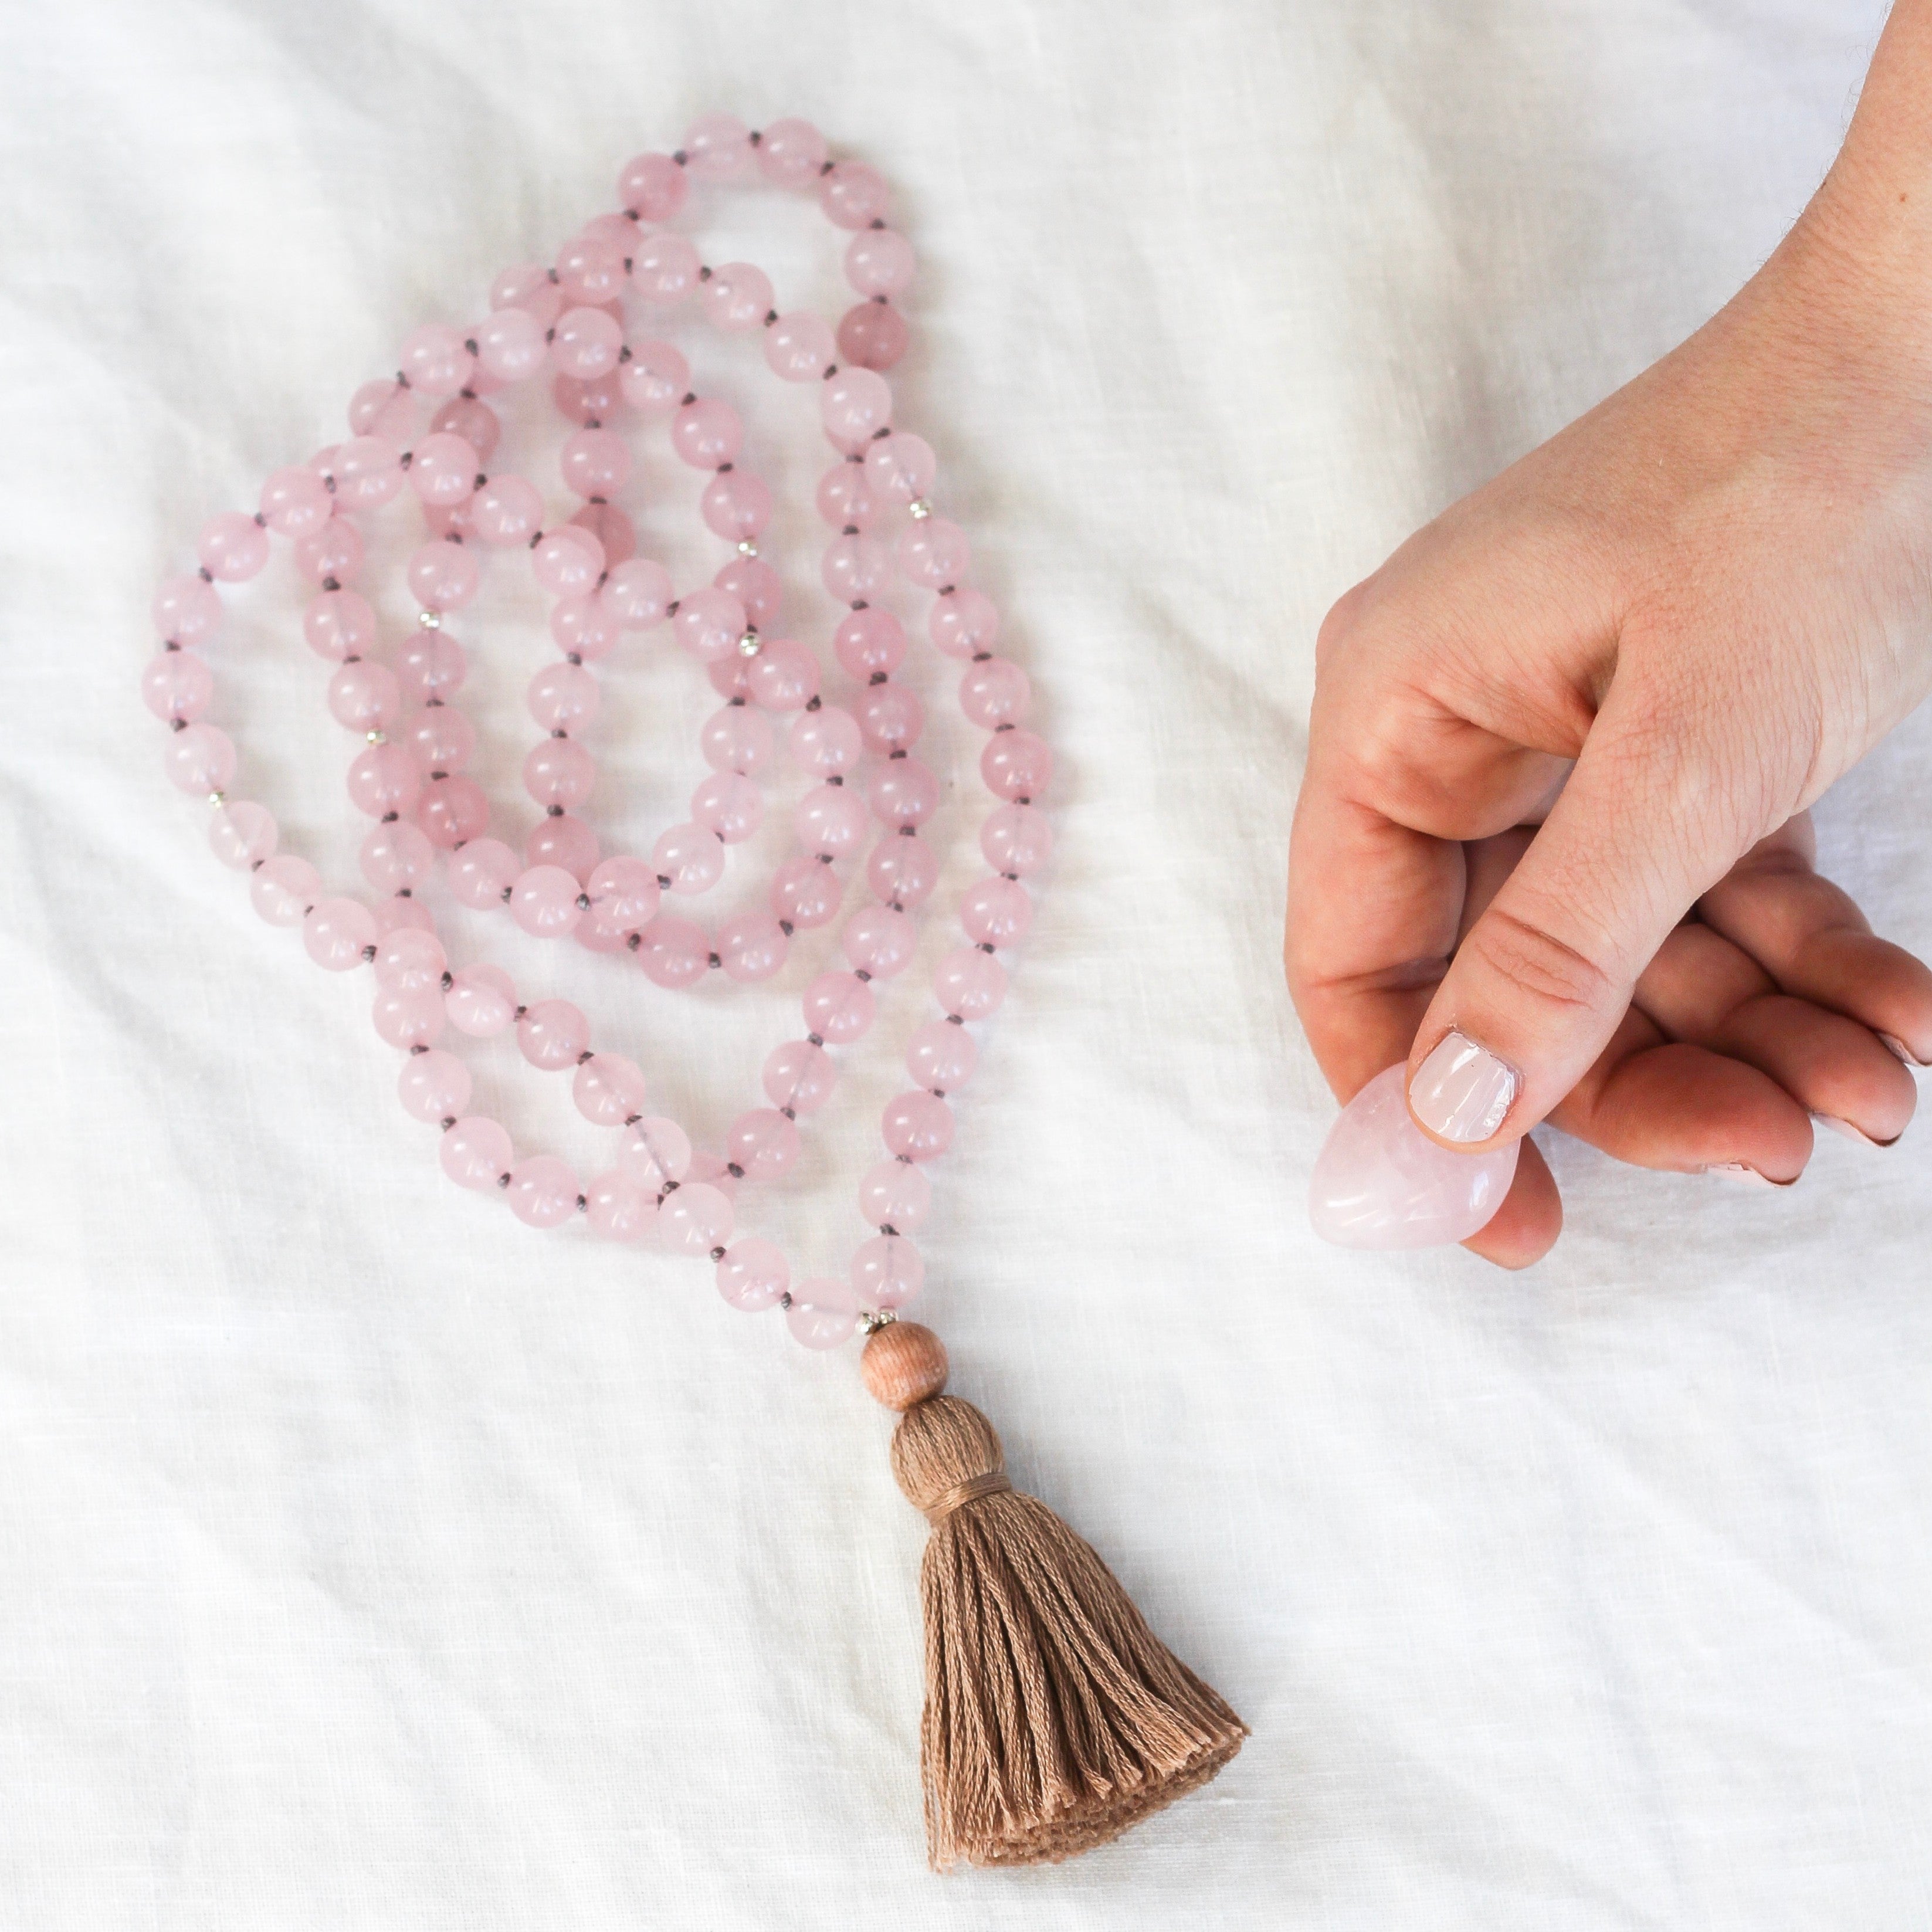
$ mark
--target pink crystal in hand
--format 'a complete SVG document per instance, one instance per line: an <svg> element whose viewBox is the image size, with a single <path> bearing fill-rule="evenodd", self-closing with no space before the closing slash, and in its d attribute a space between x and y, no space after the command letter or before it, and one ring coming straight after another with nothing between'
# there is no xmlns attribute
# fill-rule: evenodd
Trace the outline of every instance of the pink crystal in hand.
<svg viewBox="0 0 1932 1932"><path fill-rule="evenodd" d="M1459 1243L1479 1231L1492 1217L1508 1191L1517 1160L1518 1142L1482 1155L1452 1152L1430 1140L1411 1120L1405 1099L1406 1064L1396 1064L1377 1075L1349 1102L1333 1126L1315 1166L1310 1192L1310 1218L1318 1234L1336 1245L1362 1250L1412 1249Z"/></svg>

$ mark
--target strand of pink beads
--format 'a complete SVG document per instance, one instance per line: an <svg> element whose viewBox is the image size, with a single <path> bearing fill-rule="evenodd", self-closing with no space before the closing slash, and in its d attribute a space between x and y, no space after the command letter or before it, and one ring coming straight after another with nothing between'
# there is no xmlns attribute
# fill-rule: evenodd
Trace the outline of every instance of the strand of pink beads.
<svg viewBox="0 0 1932 1932"><path fill-rule="evenodd" d="M489 316L470 329L430 324L404 344L398 376L356 392L346 441L268 478L257 512L219 514L201 532L196 572L164 582L153 607L162 646L142 677L148 706L171 727L168 776L215 807L210 841L224 862L250 873L253 904L269 923L301 927L310 956L331 970L374 966L375 1030L406 1055L398 1090L408 1112L441 1127L444 1172L464 1186L501 1191L524 1222L554 1226L581 1213L599 1234L710 1258L724 1298L742 1310L784 1306L794 1336L818 1348L875 1326L918 1292L925 1270L911 1239L931 1200L926 1166L951 1144L950 1095L972 1076L977 1050L968 1026L998 1010L1007 981L997 954L1025 937L1033 911L1022 879L1048 858L1051 834L1035 803L1052 773L1049 748L1024 726L1030 694L1024 672L993 651L1000 621L989 599L968 586L965 536L930 508L936 464L925 442L894 427L888 370L904 355L913 250L886 223L886 184L862 162L832 162L817 130L790 119L757 133L720 115L696 123L676 154L639 156L620 177L620 210L594 218L548 266L521 265L496 279ZM893 680L908 647L902 620L878 601L898 580L933 594L926 633L938 651L966 664L958 696L968 722L989 734L980 772L994 802L979 835L988 871L958 902L963 940L934 970L939 1016L914 1030L904 1054L911 1085L884 1110L886 1157L862 1177L858 1206L871 1227L845 1277L800 1278L771 1241L732 1236L737 1184L782 1176L798 1156L797 1120L826 1103L836 1076L828 1047L856 1042L873 1024L874 983L906 968L940 865L920 832L940 802L938 776L913 754L926 722L916 694ZM646 1080L633 1060L592 1046L586 1016L566 1000L524 1000L500 966L452 962L421 892L437 868L459 904L504 909L523 930L636 958L658 985L688 986L715 970L748 983L778 970L796 934L832 923L869 822L881 832L864 867L872 899L846 921L832 965L804 988L802 1036L780 1043L764 1065L764 1104L738 1116L718 1151L698 1150L676 1120L646 1113ZM351 802L374 820L359 856L374 902L328 893L262 805L231 796L238 754L207 713L214 680L202 650L220 624L219 586L253 578L268 560L270 532L287 538L315 592L303 616L304 638L334 668L327 694L332 715L365 741L346 774ZM834 658L860 692L850 709L822 700L819 660L802 642L776 634L781 580L758 552L772 509L770 488L742 462L744 425L729 403L692 392L685 356L652 330L682 305L723 334L759 337L767 367L785 382L819 385L821 424L838 457L815 493L830 538L820 578L846 613L832 636ZM699 733L709 776L648 856L608 855L582 814L596 770L580 735L599 709L595 665L631 633L668 623L724 700ZM544 592L560 659L530 680L526 702L542 736L524 762L524 788L544 814L518 850L490 835L490 801L467 771L476 733L455 704L469 662L446 622L478 594L482 552L522 549ZM747 262L708 267L674 220L696 181L727 184L752 178L810 194L849 242L844 269L859 299L838 322L776 307L770 279ZM532 1066L571 1074L578 1110L620 1135L614 1166L586 1183L554 1155L518 1156L501 1122L470 1111L472 1076L444 1032L484 1038L511 1028ZM616 501L633 467L630 446L610 425L625 412L666 422L678 457L709 476L699 514L732 553L711 582L680 596ZM814 782L793 811L796 850L768 881L766 907L706 931L662 904L708 891L760 820L777 719L788 719L786 748ZM488 397L548 374L554 404L575 424L560 466L577 507L555 522L529 478L489 469L502 427ZM362 519L407 494L422 505L427 536L406 567L418 624L385 663L374 605L354 587L365 566Z"/></svg>

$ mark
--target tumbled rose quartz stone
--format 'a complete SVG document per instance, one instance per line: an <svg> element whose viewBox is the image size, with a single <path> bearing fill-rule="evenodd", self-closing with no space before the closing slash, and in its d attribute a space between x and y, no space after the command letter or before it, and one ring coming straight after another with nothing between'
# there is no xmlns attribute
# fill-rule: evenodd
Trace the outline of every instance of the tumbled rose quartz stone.
<svg viewBox="0 0 1932 1932"><path fill-rule="evenodd" d="M929 848L917 839L890 836L879 843L867 862L867 880L872 891L884 902L909 907L922 904L936 887L939 874L938 861Z"/></svg>
<svg viewBox="0 0 1932 1932"><path fill-rule="evenodd" d="M568 1000L550 998L528 1006L518 1023L518 1045L525 1060L541 1070L556 1071L575 1065L589 1046L590 1024L582 1010Z"/></svg>
<svg viewBox="0 0 1932 1932"><path fill-rule="evenodd" d="M542 527L543 510L542 499L533 484L518 476L506 475L492 478L477 492L472 501L472 520L477 535L484 542L500 547L524 544Z"/></svg>
<svg viewBox="0 0 1932 1932"><path fill-rule="evenodd" d="M879 1235L865 1241L855 1252L851 1265L851 1285L860 1306L873 1309L896 1309L915 1298L924 1282L925 1262L914 1244L901 1235Z"/></svg>
<svg viewBox="0 0 1932 1932"><path fill-rule="evenodd" d="M980 836L982 852L988 863L1000 873L1023 875L1038 868L1052 854L1052 832L1043 814L1030 806L1008 804L996 808L986 820Z"/></svg>
<svg viewBox="0 0 1932 1932"><path fill-rule="evenodd" d="M654 1194L615 1169L596 1176L588 1183L584 1190L587 1198L586 1220L593 1232L607 1240L634 1242L644 1240L653 1232L657 1204Z"/></svg>
<svg viewBox="0 0 1932 1932"><path fill-rule="evenodd" d="M827 158L826 139L814 124L799 118L788 117L770 123L762 130L758 150L758 167L764 179L772 186L799 190L815 185Z"/></svg>
<svg viewBox="0 0 1932 1932"><path fill-rule="evenodd" d="M144 703L154 716L165 721L179 719L190 722L206 710L213 696L213 676L205 661L190 650L163 651L150 661L143 673L141 688Z"/></svg>
<svg viewBox="0 0 1932 1932"><path fill-rule="evenodd" d="M278 842L278 829L272 814L262 806L249 801L233 801L217 809L210 821L208 844L220 862L232 869L246 872L273 857Z"/></svg>
<svg viewBox="0 0 1932 1932"><path fill-rule="evenodd" d="M620 1166L628 1177L658 1192L668 1184L682 1182L691 1169L692 1152L688 1138L675 1121L664 1117L648 1116L632 1124L620 1146Z"/></svg>
<svg viewBox="0 0 1932 1932"><path fill-rule="evenodd" d="M439 989L447 964L443 947L434 934L405 930L388 936L379 945L373 968L376 983L382 988L412 991Z"/></svg>
<svg viewBox="0 0 1932 1932"><path fill-rule="evenodd" d="M800 1282L792 1290L793 1300L786 1311L787 1328L794 1339L808 1348L820 1351L838 1346L851 1336L856 1324L856 1304L850 1283L820 1276Z"/></svg>
<svg viewBox="0 0 1932 1932"><path fill-rule="evenodd" d="M764 641L757 657L751 660L747 674L750 694L762 707L775 712L801 710L818 691L819 671L817 660L808 647L791 638L780 638Z"/></svg>
<svg viewBox="0 0 1932 1932"><path fill-rule="evenodd" d="M808 853L824 853L836 857L854 851L866 837L868 818L865 802L849 789L828 783L818 785L805 794L794 809L794 826L799 841Z"/></svg>
<svg viewBox="0 0 1932 1932"><path fill-rule="evenodd" d="M402 1051L432 1046L442 1032L446 1016L440 992L380 988L372 1004L371 1016L374 1030L385 1042Z"/></svg>
<svg viewBox="0 0 1932 1932"><path fill-rule="evenodd" d="M944 956L934 969L934 992L944 1011L969 1021L986 1018L998 1010L1005 995L1007 981L1006 970L994 956L974 948L959 948Z"/></svg>
<svg viewBox="0 0 1932 1932"><path fill-rule="evenodd" d="M236 750L229 737L215 727L194 722L172 734L164 753L164 770L170 782L178 789L190 794L204 794L225 790L233 779L238 764Z"/></svg>
<svg viewBox="0 0 1932 1932"><path fill-rule="evenodd" d="M526 867L551 866L561 868L582 882L597 866L600 850L596 834L587 823L570 812L548 814L526 838L524 853Z"/></svg>
<svg viewBox="0 0 1932 1932"><path fill-rule="evenodd" d="M683 206L689 188L686 173L668 154L653 152L638 155L627 164L619 177L618 188L620 206L637 214L642 220L658 224L671 220Z"/></svg>
<svg viewBox="0 0 1932 1932"><path fill-rule="evenodd" d="M250 900L258 915L270 925L290 928L301 924L308 907L320 896L320 878L314 865L296 855L284 854L268 859L254 871L250 883Z"/></svg>
<svg viewBox="0 0 1932 1932"><path fill-rule="evenodd" d="M944 1153L951 1144L954 1124L950 1108L944 1100L928 1092L907 1092L887 1102L881 1118L882 1136L890 1151L915 1161L928 1160Z"/></svg>
<svg viewBox="0 0 1932 1932"><path fill-rule="evenodd" d="M424 788L416 808L416 822L436 845L450 850L479 836L489 823L487 796L476 781L460 774L432 779Z"/></svg>
<svg viewBox="0 0 1932 1932"><path fill-rule="evenodd" d="M820 387L821 422L828 440L836 447L850 454L862 452L878 430L890 425L892 392L884 378L870 369L844 368Z"/></svg>
<svg viewBox="0 0 1932 1932"><path fill-rule="evenodd" d="M446 1007L451 1024L471 1037L487 1038L499 1034L511 1024L517 1002L514 986L507 972L493 964L480 962L457 970L446 995Z"/></svg>
<svg viewBox="0 0 1932 1932"><path fill-rule="evenodd" d="M821 864L810 854L797 854L784 862L773 876L767 897L774 914L800 929L811 930L826 924L836 916L843 897L844 884L831 866Z"/></svg>
<svg viewBox="0 0 1932 1932"><path fill-rule="evenodd" d="M598 1126L617 1126L644 1112L646 1089L644 1074L634 1062L620 1054L602 1052L578 1064L573 1077L573 1100L584 1118Z"/></svg>
<svg viewBox="0 0 1932 1932"><path fill-rule="evenodd" d="M733 1243L717 1263L716 1280L719 1294L729 1305L743 1312L758 1312L773 1306L789 1287L790 1269L782 1251L770 1241L752 1237Z"/></svg>
<svg viewBox="0 0 1932 1932"><path fill-rule="evenodd" d="M524 1224L539 1228L559 1226L575 1213L580 1189L577 1174L562 1160L550 1155L537 1155L519 1162L512 1168L506 1195L512 1210Z"/></svg>
<svg viewBox="0 0 1932 1932"><path fill-rule="evenodd" d="M660 1247L668 1253L706 1258L728 1240L733 1228L733 1208L729 1198L717 1187L701 1181L686 1181L660 1204L657 1221Z"/></svg>
<svg viewBox="0 0 1932 1932"><path fill-rule="evenodd" d="M844 266L848 281L855 292L864 297L892 296L902 293L914 280L916 263L914 250L904 237L891 229L880 228L856 234L845 253Z"/></svg>
<svg viewBox="0 0 1932 1932"><path fill-rule="evenodd" d="M838 358L832 328L821 316L807 310L796 310L783 314L764 331L762 345L765 360L772 371L784 380L796 382L819 381Z"/></svg>
<svg viewBox="0 0 1932 1932"><path fill-rule="evenodd" d="M836 340L841 358L849 365L880 371L892 368L902 358L909 344L909 329L899 311L886 302L872 300L856 304L844 313L838 327Z"/></svg>
<svg viewBox="0 0 1932 1932"><path fill-rule="evenodd" d="M508 845L493 838L477 838L470 841L449 860L446 876L452 893L460 903L474 910L491 909L499 905L524 868Z"/></svg>
<svg viewBox="0 0 1932 1932"><path fill-rule="evenodd" d="M700 748L706 760L716 771L751 777L764 767L771 758L776 740L770 723L761 714L744 705L722 707L707 720L700 733Z"/></svg>
<svg viewBox="0 0 1932 1932"><path fill-rule="evenodd" d="M157 590L152 606L152 617L156 632L162 639L190 646L206 640L219 628L222 612L220 596L212 584L197 576L176 576L164 580Z"/></svg>
<svg viewBox="0 0 1932 1932"><path fill-rule="evenodd" d="M1374 1077L1350 1102L1333 1125L1315 1165L1310 1186L1310 1215L1317 1234L1336 1245L1365 1250L1400 1250L1450 1244L1465 1240L1485 1226L1500 1207L1514 1178L1520 1142L1478 1155L1450 1151L1423 1133L1410 1118L1406 1100L1406 1064L1399 1063Z"/></svg>
<svg viewBox="0 0 1932 1932"><path fill-rule="evenodd" d="M920 1226L929 1208L932 1195L931 1180L918 1166L906 1162L892 1160L878 1163L868 1169L860 1185L860 1205L865 1219L876 1227L910 1230Z"/></svg>
<svg viewBox="0 0 1932 1932"><path fill-rule="evenodd" d="M398 1093L404 1108L413 1118L434 1124L461 1115L470 1101L473 1086L470 1072L461 1060L446 1051L435 1049L410 1057L398 1075Z"/></svg>
<svg viewBox="0 0 1932 1932"><path fill-rule="evenodd" d="M707 934L691 921L661 912L642 932L638 956L640 968L655 984L670 989L689 986L709 971L710 946Z"/></svg>
<svg viewBox="0 0 1932 1932"><path fill-rule="evenodd" d="M478 1190L493 1187L514 1163L514 1149L508 1132L500 1123L485 1116L463 1117L443 1134L439 1156L445 1174L460 1186Z"/></svg>
<svg viewBox="0 0 1932 1932"><path fill-rule="evenodd" d="M796 1114L810 1114L827 1101L836 1082L837 1066L824 1049L803 1040L782 1043L766 1058L762 1072L762 1085L774 1108L790 1108Z"/></svg>
<svg viewBox="0 0 1932 1932"><path fill-rule="evenodd" d="M796 1161L800 1147L800 1137L795 1124L773 1108L751 1109L738 1117L727 1131L724 1144L728 1162L743 1169L746 1177L754 1180L772 1180L788 1171Z"/></svg>
<svg viewBox="0 0 1932 1932"><path fill-rule="evenodd" d="M908 1042L904 1061L908 1074L917 1085L930 1090L947 1093L965 1084L976 1067L977 1046L963 1026L940 1020L923 1024L914 1032Z"/></svg>
<svg viewBox="0 0 1932 1932"><path fill-rule="evenodd" d="M820 975L807 986L802 998L802 1010L808 1030L826 1041L841 1045L854 1043L868 1030L875 1014L876 1000L869 986L849 973L833 972Z"/></svg>

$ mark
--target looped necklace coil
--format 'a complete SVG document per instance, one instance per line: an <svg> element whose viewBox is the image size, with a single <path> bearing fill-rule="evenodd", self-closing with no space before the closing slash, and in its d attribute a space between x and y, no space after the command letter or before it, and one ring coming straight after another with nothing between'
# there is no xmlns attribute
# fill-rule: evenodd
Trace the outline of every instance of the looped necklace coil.
<svg viewBox="0 0 1932 1932"><path fill-rule="evenodd" d="M723 1298L748 1312L777 1307L804 1346L830 1349L862 1330L866 1387L896 1412L895 1473L933 1525L921 1574L928 1640L922 1754L934 1864L1052 1860L1100 1842L1220 1769L1246 1734L1232 1710L1160 1645L1089 1546L1006 1479L998 1438L976 1408L944 1394L948 1365L937 1336L897 1314L921 1289L925 1265L913 1241L978 1052L970 1027L997 1011L1034 908L1024 880L1048 860L1050 748L1028 726L1030 681L996 646L1000 614L969 578L966 536L933 508L934 452L896 424L887 370L904 354L913 249L887 223L887 184L798 119L754 131L717 114L695 123L676 153L641 154L619 177L620 209L593 218L555 257L499 275L482 321L420 326L403 344L397 376L355 392L347 440L268 478L256 512L218 514L200 534L197 571L164 581L153 606L162 645L142 680L147 706L170 726L167 776L213 806L209 842L270 925L299 928L309 956L331 971L373 968L375 1031L404 1055L398 1087L406 1112L438 1129L443 1172L538 1228L583 1218L597 1236L710 1260ZM924 707L903 682L906 626L884 600L901 584L928 597L927 638L961 665L959 710L986 737L978 771L992 802L978 833L987 872L957 898L960 938L932 970L938 1010L906 1042L910 1085L884 1108L884 1154L858 1184L866 1236L844 1275L800 1276L773 1241L734 1234L741 1192L779 1180L799 1158L800 1125L830 1098L843 1048L872 1027L878 986L913 962L920 910L940 886L940 859L922 832L942 801L940 778L918 755ZM765 1060L762 1097L710 1149L650 1102L644 1070L593 1038L587 1016L568 1000L524 997L500 965L452 959L430 909L433 896L636 965L661 987L771 978L801 938L839 920L849 886L840 869L873 836L861 904L801 996L802 1030ZM331 671L328 710L362 743L346 773L350 801L373 822L358 853L368 898L328 892L262 805L234 795L237 748L207 717L223 587L260 574L274 533L311 587L301 628ZM782 622L781 578L759 551L774 506L732 404L694 388L687 358L659 332L680 310L758 346L773 376L810 392L837 459L817 485L816 511L832 532L818 574L842 615L830 641L852 695L828 703L818 656ZM608 851L583 813L596 778L596 666L632 634L668 626L722 700L698 734L707 776L646 854ZM468 770L477 734L456 701L470 668L457 631L491 551L528 560L559 653L525 694L536 736L521 773L539 818L516 844L494 834L491 801ZM810 195L848 242L842 266L857 300L838 323L778 304L771 280L748 262L710 266L675 226L693 185L759 182ZM587 1180L554 1154L518 1154L502 1123L473 1108L472 1074L454 1044L509 1031L530 1067L568 1076L578 1111L617 1137L610 1166ZM622 506L634 459L621 424L663 424L676 457L705 476L700 520L729 553L712 580L680 592ZM758 830L778 740L811 782L791 812L796 851L772 873L761 908L705 927L683 913L725 876L730 849ZM530 478L492 466L506 425L492 400L547 376L553 404L573 424L559 464L573 506L559 514ZM364 580L364 520L413 497L426 527L404 572L417 624L387 646Z"/></svg>

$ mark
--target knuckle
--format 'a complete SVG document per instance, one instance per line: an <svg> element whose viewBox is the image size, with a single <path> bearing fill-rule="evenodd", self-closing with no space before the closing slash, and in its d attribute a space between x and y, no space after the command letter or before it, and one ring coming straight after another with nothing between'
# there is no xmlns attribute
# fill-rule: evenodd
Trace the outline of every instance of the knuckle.
<svg viewBox="0 0 1932 1932"><path fill-rule="evenodd" d="M1530 996L1554 1006L1592 1012L1603 1008L1614 989L1611 975L1580 945L1558 934L1549 922L1508 906L1494 904L1472 930L1462 949L1487 970Z"/></svg>

